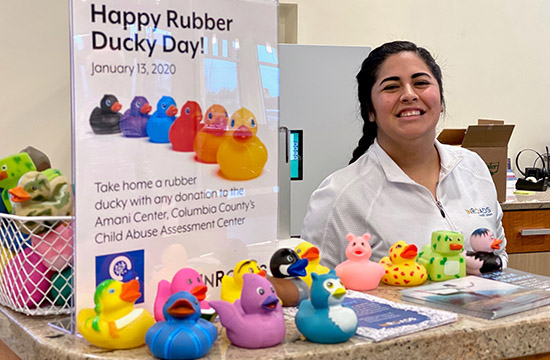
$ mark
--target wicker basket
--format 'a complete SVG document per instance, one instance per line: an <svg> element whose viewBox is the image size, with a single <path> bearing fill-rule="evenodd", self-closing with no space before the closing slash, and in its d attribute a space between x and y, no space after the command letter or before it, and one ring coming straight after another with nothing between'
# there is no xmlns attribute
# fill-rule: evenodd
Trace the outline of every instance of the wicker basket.
<svg viewBox="0 0 550 360"><path fill-rule="evenodd" d="M70 314L72 303L74 268L73 261L73 230L74 218L69 216L59 217L24 217L0 213L0 304L27 315L47 315Z"/></svg>

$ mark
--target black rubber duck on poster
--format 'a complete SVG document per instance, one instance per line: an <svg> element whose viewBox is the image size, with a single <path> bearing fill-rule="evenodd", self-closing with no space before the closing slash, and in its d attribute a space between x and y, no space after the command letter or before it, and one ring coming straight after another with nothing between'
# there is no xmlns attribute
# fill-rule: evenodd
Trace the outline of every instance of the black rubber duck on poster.
<svg viewBox="0 0 550 360"><path fill-rule="evenodd" d="M99 107L94 108L90 116L90 124L94 133L100 135L120 133L120 121L121 115L119 111L122 107L115 95L105 94L101 100Z"/></svg>

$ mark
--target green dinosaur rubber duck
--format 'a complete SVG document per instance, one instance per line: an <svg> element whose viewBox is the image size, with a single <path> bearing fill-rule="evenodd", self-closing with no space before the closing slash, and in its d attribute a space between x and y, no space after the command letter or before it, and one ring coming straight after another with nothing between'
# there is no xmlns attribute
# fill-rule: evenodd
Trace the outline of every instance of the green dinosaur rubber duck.
<svg viewBox="0 0 550 360"><path fill-rule="evenodd" d="M433 231L431 239L431 245L425 245L422 249L418 256L417 262L421 263L426 268L429 280L436 281L442 281L466 276L466 272L465 259L463 254L464 242L463 234L452 231Z"/></svg>
<svg viewBox="0 0 550 360"><path fill-rule="evenodd" d="M12 205L10 201L10 196L8 192L12 188L16 187L19 180L22 175L30 171L36 171L36 168L29 154L23 152L9 156L0 160L0 188L2 188L1 199L8 213L12 213Z"/></svg>

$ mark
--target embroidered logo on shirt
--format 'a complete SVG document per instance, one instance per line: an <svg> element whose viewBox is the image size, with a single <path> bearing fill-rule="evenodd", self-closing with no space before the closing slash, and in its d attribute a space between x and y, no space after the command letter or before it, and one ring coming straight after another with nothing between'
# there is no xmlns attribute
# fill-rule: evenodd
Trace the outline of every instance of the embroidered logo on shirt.
<svg viewBox="0 0 550 360"><path fill-rule="evenodd" d="M468 215L478 215L481 217L488 217L493 216L493 214L491 208L489 207L476 208L472 207L473 208L465 209L465 210Z"/></svg>

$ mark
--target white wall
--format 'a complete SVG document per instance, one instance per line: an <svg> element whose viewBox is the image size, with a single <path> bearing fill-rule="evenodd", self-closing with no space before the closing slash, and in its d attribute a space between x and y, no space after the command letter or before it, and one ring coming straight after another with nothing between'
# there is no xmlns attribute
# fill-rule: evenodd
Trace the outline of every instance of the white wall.
<svg viewBox="0 0 550 360"><path fill-rule="evenodd" d="M509 155L514 156L522 148L531 147L540 151L549 143L550 121L546 120L546 106L550 101L550 3L546 0L403 0L299 0L281 2L298 4L298 44L356 45L375 46L394 39L409 39L429 49L437 58L443 69L447 110L446 127L462 127L475 122L479 118L503 119L517 125L510 143ZM0 2L1 51L0 62L0 145L0 157L16 152L28 145L33 145L49 155L53 165L70 176L70 118L68 1L17 0Z"/></svg>

